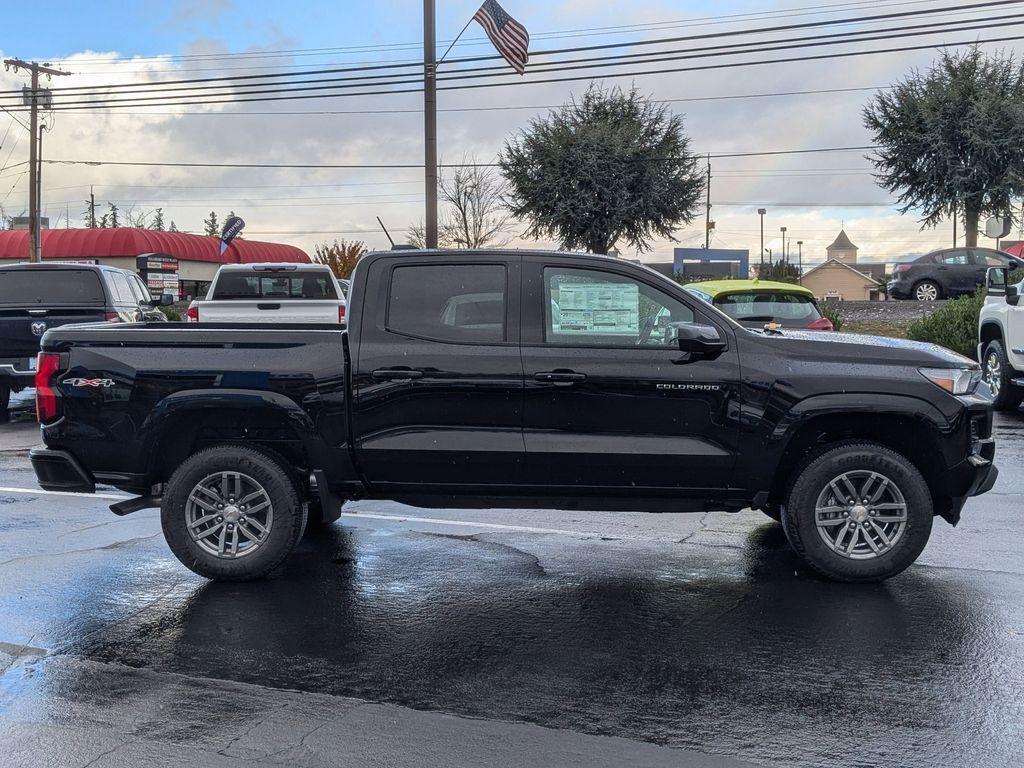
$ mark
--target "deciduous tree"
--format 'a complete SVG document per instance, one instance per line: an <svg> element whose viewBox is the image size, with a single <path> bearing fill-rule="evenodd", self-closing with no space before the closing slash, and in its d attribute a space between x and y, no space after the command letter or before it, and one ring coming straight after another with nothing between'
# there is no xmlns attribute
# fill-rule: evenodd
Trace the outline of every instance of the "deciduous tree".
<svg viewBox="0 0 1024 768"><path fill-rule="evenodd" d="M336 240L332 243L316 244L312 258L314 262L326 265L330 268L336 277L340 279L349 279L359 259L368 252L363 241L356 241L348 242L344 240Z"/></svg>

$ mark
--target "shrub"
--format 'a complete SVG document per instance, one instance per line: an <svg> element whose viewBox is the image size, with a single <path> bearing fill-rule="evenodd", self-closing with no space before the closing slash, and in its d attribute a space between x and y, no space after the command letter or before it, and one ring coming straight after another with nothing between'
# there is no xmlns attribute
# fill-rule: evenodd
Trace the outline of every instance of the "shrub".
<svg viewBox="0 0 1024 768"><path fill-rule="evenodd" d="M181 315L174 308L170 307L160 306L159 309L166 317L170 321L181 321Z"/></svg>
<svg viewBox="0 0 1024 768"><path fill-rule="evenodd" d="M837 307L833 303L823 302L820 306L821 314L829 320L832 324L834 331L841 331L843 322Z"/></svg>
<svg viewBox="0 0 1024 768"><path fill-rule="evenodd" d="M910 325L907 332L907 337L914 340L935 343L972 359L976 359L978 325L980 311L985 299L985 290L981 287L974 295L961 297L950 301L942 308Z"/></svg>

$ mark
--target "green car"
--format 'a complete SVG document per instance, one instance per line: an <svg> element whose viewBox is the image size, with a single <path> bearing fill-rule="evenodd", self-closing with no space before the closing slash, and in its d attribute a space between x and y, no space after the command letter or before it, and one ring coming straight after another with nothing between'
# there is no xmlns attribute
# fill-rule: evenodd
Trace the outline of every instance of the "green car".
<svg viewBox="0 0 1024 768"><path fill-rule="evenodd" d="M830 320L822 315L812 292L808 289L795 284L755 279L732 279L689 283L683 286L689 293L711 304L744 326L761 328L768 323L775 323L784 328L799 328L832 331L833 326Z"/></svg>

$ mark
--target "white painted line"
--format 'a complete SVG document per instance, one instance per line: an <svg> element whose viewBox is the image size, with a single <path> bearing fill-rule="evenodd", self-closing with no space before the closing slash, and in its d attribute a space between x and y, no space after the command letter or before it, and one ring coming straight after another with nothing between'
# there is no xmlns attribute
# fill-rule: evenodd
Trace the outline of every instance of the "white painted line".
<svg viewBox="0 0 1024 768"><path fill-rule="evenodd" d="M0 486L0 492L13 493L19 493L35 495L47 495L89 498L110 499L119 501L129 499L134 497L126 495L103 494L97 493L92 494L77 492L68 492L50 491L39 489L8 487Z"/></svg>
<svg viewBox="0 0 1024 768"><path fill-rule="evenodd" d="M579 536L599 535L601 534L559 529L553 529L534 527L509 525L471 521L461 521L448 519L365 513L347 513L343 512L340 516L355 519L361 518L402 522L408 522L470 527L531 533Z"/></svg>
<svg viewBox="0 0 1024 768"><path fill-rule="evenodd" d="M602 536L599 531L580 531L500 524L474 521L465 521L437 518L367 513L342 512L341 517L356 519L368 519L397 522L432 524L444 526L453 526L538 534L564 535L578 537ZM119 501L134 498L127 495L50 491L39 489L8 487L0 486L0 493L19 493L31 495L46 495L93 499L107 499ZM651 537L641 537L617 534L612 537L617 539L656 540Z"/></svg>

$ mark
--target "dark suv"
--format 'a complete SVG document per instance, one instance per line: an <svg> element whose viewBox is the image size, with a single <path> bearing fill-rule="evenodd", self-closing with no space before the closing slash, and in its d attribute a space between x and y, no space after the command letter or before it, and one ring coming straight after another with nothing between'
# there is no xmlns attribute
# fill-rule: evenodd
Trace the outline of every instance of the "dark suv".
<svg viewBox="0 0 1024 768"><path fill-rule="evenodd" d="M71 323L104 321L115 322L155 321L167 320L156 305L172 303L172 296L155 301L138 275L128 270L96 265L43 263L39 264L17 263L0 267L0 421L5 421L10 392L33 387L34 371L41 337L47 329Z"/></svg>
<svg viewBox="0 0 1024 768"><path fill-rule="evenodd" d="M894 270L893 279L888 282L887 289L890 298L929 301L974 293L985 281L988 268L1013 266L1016 262L1010 255L991 249L975 247L944 249L927 254L911 261L898 264Z"/></svg>

